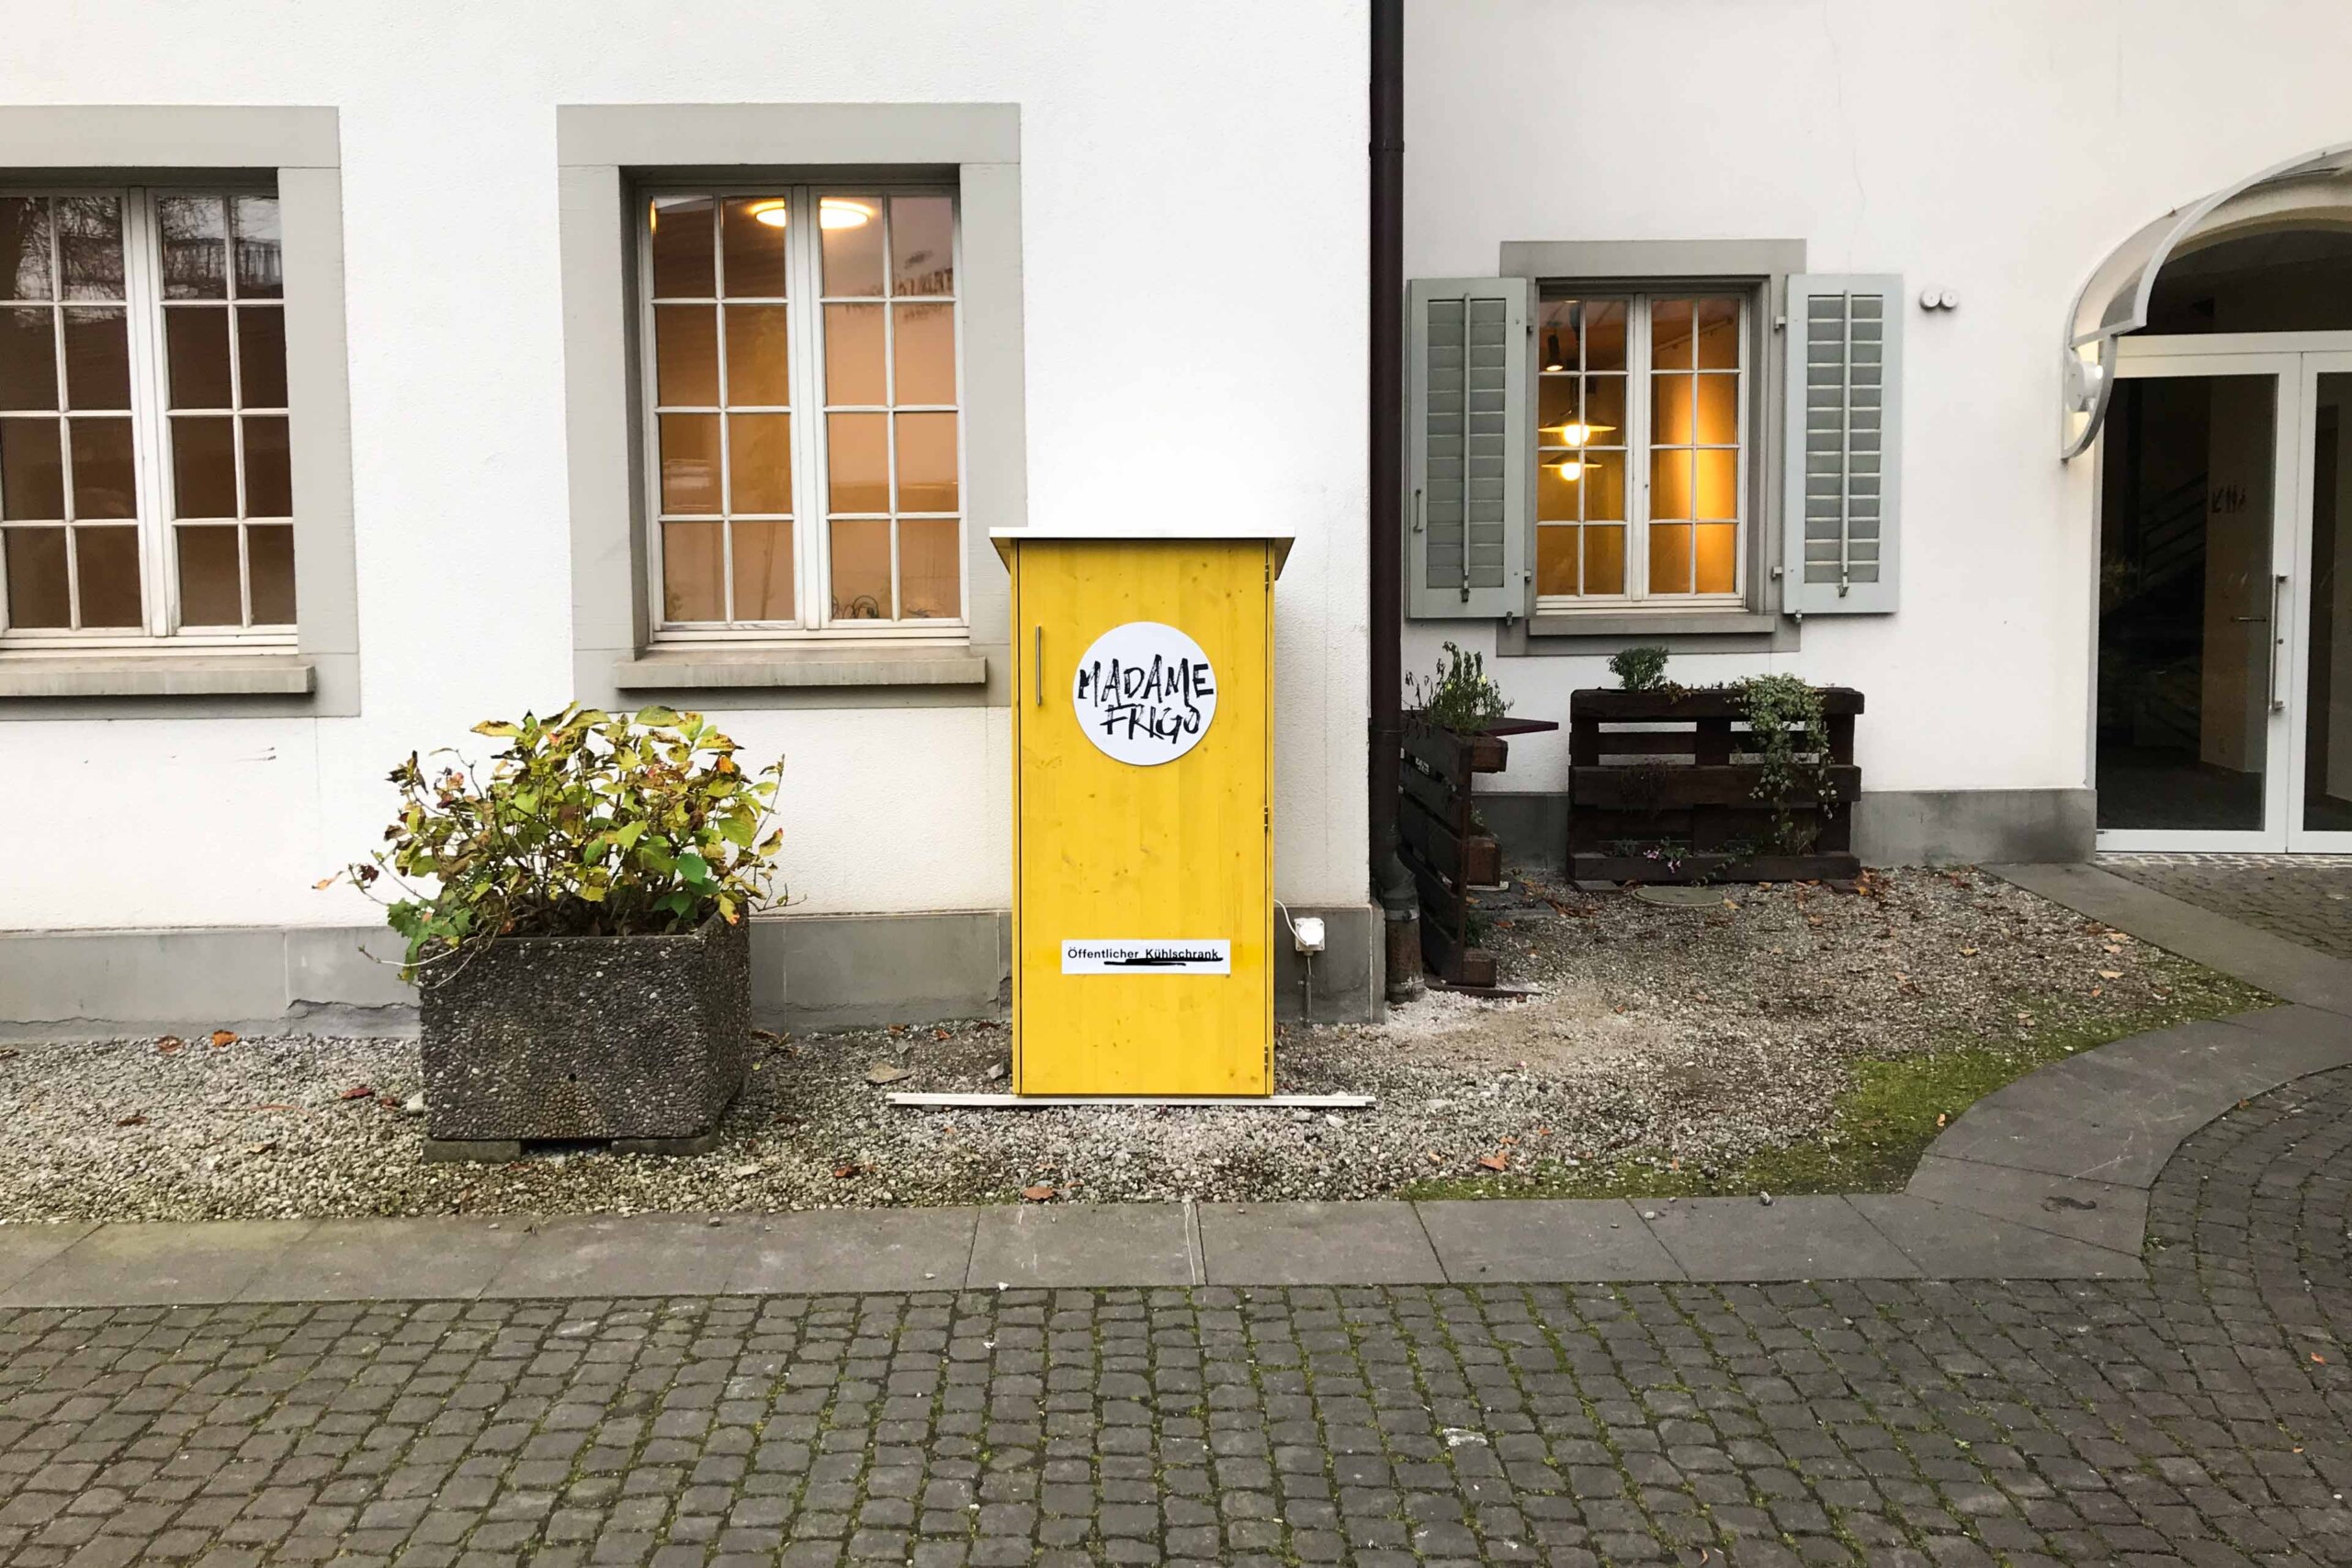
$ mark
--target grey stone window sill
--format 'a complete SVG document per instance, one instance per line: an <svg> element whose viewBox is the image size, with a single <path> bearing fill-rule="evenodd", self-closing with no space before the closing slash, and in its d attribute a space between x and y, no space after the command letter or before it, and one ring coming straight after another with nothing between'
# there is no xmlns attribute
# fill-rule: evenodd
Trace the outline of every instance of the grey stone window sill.
<svg viewBox="0 0 2352 1568"><path fill-rule="evenodd" d="M1745 611L1628 614L1619 615L1538 615L1527 619L1527 633L1532 637L1589 636L1619 637L1650 635L1679 635L1715 633L1750 636L1777 630L1781 617L1776 615Z"/></svg>
<svg viewBox="0 0 2352 1568"><path fill-rule="evenodd" d="M317 671L310 659L295 654L209 656L166 654L101 656L0 655L0 698L119 698L309 695L316 692Z"/></svg>
<svg viewBox="0 0 2352 1568"><path fill-rule="evenodd" d="M987 658L978 652L949 649L763 649L756 650L687 650L669 647L619 661L614 667L614 685L628 691L707 688L848 688L898 686L978 686L987 683Z"/></svg>

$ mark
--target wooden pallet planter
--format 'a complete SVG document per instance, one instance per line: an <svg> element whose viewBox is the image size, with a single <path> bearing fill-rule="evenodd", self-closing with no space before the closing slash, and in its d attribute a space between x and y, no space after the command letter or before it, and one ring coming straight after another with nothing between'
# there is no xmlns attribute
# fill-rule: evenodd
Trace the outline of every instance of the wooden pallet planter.
<svg viewBox="0 0 2352 1568"><path fill-rule="evenodd" d="M1577 881L1655 883L1851 879L1861 868L1851 850L1851 808L1861 784L1853 759L1854 726L1865 705L1859 690L1822 688L1835 807L1825 814L1808 795L1789 801L1799 824L1815 829L1809 847L1799 854L1780 848L1774 805L1757 795L1764 769L1751 748L1736 693L1726 691L1652 692L1596 689L1573 692L1570 705L1571 787L1568 859Z"/></svg>
<svg viewBox="0 0 2352 1568"><path fill-rule="evenodd" d="M1505 718L1481 733L1466 734L1427 726L1408 713L1400 778L1399 824L1400 855L1420 891L1423 958L1430 973L1453 986L1492 987L1496 982L1495 958L1471 942L1469 920L1476 887L1495 886L1502 879L1499 843L1476 822L1473 792L1474 775L1504 772L1508 758L1506 737L1556 730L1556 722Z"/></svg>

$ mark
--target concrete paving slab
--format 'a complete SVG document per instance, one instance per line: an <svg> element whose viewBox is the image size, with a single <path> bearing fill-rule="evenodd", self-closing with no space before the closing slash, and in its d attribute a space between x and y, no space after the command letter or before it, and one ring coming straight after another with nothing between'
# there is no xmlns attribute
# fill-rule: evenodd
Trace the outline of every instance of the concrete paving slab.
<svg viewBox="0 0 2352 1568"><path fill-rule="evenodd" d="M540 1222L526 1215L493 1220L469 1217L329 1219L269 1259L239 1292L237 1300L250 1302L317 1302L367 1300L444 1300L474 1298L492 1283Z"/></svg>
<svg viewBox="0 0 2352 1568"><path fill-rule="evenodd" d="M1131 1204L999 1206L978 1212L966 1282L971 1288L1116 1286L1187 1286L1199 1282L1184 1208L1182 1203L1135 1203Z"/></svg>
<svg viewBox="0 0 2352 1568"><path fill-rule="evenodd" d="M1634 1201L1649 1228L1690 1280L1701 1281L1773 1280L1859 1278L1918 1278L1919 1269L1841 1196L1781 1198L1768 1206L1756 1198L1694 1199L1671 1202Z"/></svg>
<svg viewBox="0 0 2352 1568"><path fill-rule="evenodd" d="M899 1210L839 1210L757 1217L724 1287L728 1293L775 1293L960 1291L971 1262L978 1210L968 1207Z"/></svg>
<svg viewBox="0 0 2352 1568"><path fill-rule="evenodd" d="M2138 1255L2143 1242L2148 1199L2141 1188L2066 1178L2039 1171L1985 1165L1931 1152L1920 1164L1905 1189L1910 1195L2120 1253Z"/></svg>
<svg viewBox="0 0 2352 1568"><path fill-rule="evenodd" d="M2327 1010L2288 1004L2228 1016L2217 1021L2247 1031L2267 1043L2284 1070L2281 1079L2352 1065L2352 1020Z"/></svg>
<svg viewBox="0 0 2352 1568"><path fill-rule="evenodd" d="M99 1225L0 1292L0 1306L187 1304L230 1303L271 1260L307 1235L317 1222L295 1221L229 1221L178 1224L133 1223Z"/></svg>
<svg viewBox="0 0 2352 1568"><path fill-rule="evenodd" d="M1443 1283L1447 1278L1413 1205L1402 1201L1201 1204L1199 1213L1204 1269L1207 1283L1239 1285Z"/></svg>
<svg viewBox="0 0 2352 1568"><path fill-rule="evenodd" d="M1679 1280L1683 1272L1627 1201L1530 1200L1425 1201L1415 1205L1449 1280L1461 1285L1486 1282L1555 1282Z"/></svg>
<svg viewBox="0 0 2352 1568"><path fill-rule="evenodd" d="M2110 1046L2048 1066L1978 1101L1936 1140L1933 1151L1947 1156L2083 1179L2144 1187L2154 1180L2180 1141L2250 1093L2265 1075L2234 1056L2245 1051L2246 1031L2208 1021L2137 1038L2144 1053L2139 1060Z"/></svg>
<svg viewBox="0 0 2352 1568"><path fill-rule="evenodd" d="M9 1287L98 1228L91 1222L59 1223L18 1222L0 1224L0 1289Z"/></svg>
<svg viewBox="0 0 2352 1568"><path fill-rule="evenodd" d="M513 1222L526 1234L479 1292L487 1299L556 1298L718 1293L724 1286L738 1255L750 1240L752 1222L741 1216L647 1215L565 1216Z"/></svg>
<svg viewBox="0 0 2352 1568"><path fill-rule="evenodd" d="M2053 865L1992 865L1983 868L2017 886L2293 1002L2352 1015L2352 965L2086 864Z"/></svg>
<svg viewBox="0 0 2352 1568"><path fill-rule="evenodd" d="M2020 1279L2141 1278L2145 1272L2136 1254L2110 1250L1959 1207L1937 1203L1906 1194L1853 1194L1848 1201L1909 1258L1925 1276L1934 1279Z"/></svg>

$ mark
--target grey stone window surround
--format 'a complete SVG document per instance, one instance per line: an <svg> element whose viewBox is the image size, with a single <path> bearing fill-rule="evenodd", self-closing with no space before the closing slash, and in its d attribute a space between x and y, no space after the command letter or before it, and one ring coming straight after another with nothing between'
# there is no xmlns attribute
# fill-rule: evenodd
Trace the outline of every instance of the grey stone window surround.
<svg viewBox="0 0 2352 1568"><path fill-rule="evenodd" d="M671 692L700 709L1003 705L1010 694L1010 583L987 539L990 529L1023 525L1026 509L1018 105L1003 104L740 104L729 105L565 105L557 109L573 601L574 694L583 703L628 706ZM648 592L635 280L636 193L659 182L720 183L751 177L783 184L875 177L952 179L958 188L964 347L965 544L968 624L953 640L866 644L827 639L654 644Z"/></svg>
<svg viewBox="0 0 2352 1568"><path fill-rule="evenodd" d="M1788 276L1805 271L1805 243L1801 240L1709 240L1700 241L1504 242L1498 274L1603 291L1731 285L1755 289L1758 299L1748 412L1755 440L1749 457L1750 515L1743 546L1749 592L1746 609L1709 611L1630 610L1623 613L1538 614L1531 565L1525 612L1497 627L1497 653L1502 657L1606 655L1634 645L1663 646L1675 652L1791 651L1799 646L1800 625L1781 614L1778 567L1784 333L1781 326Z"/></svg>
<svg viewBox="0 0 2352 1568"><path fill-rule="evenodd" d="M349 716L360 712L338 112L324 107L131 106L0 106L0 183L167 185L230 175L275 174L283 228L287 363L298 607L297 647L248 655L212 646L195 649L12 650L0 654L0 720L161 717Z"/></svg>

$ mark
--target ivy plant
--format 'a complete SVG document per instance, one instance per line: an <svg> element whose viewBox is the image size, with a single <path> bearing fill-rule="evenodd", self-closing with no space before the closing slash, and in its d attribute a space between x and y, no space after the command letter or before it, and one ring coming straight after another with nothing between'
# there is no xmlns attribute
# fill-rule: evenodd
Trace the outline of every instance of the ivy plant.
<svg viewBox="0 0 2352 1568"><path fill-rule="evenodd" d="M388 775L401 800L382 848L318 885L347 880L386 907L388 923L406 940L402 978L443 979L502 936L663 935L691 932L714 917L733 924L773 897L773 863L783 835L767 828L781 776L781 760L752 776L737 763L737 744L696 715L656 707L621 716L574 705L549 718L485 721L473 733L506 742L484 770L443 750L431 769L413 752Z"/></svg>
<svg viewBox="0 0 2352 1568"><path fill-rule="evenodd" d="M1783 853L1804 853L1818 836L1818 818L1800 823L1793 802L1807 795L1818 803L1819 818L1826 818L1837 806L1837 793L1830 761L1826 713L1820 691L1792 674L1765 674L1740 680L1730 687L1749 732L1747 746L1758 757L1761 767L1754 795L1771 804L1775 836Z"/></svg>
<svg viewBox="0 0 2352 1568"><path fill-rule="evenodd" d="M1408 696L1418 720L1434 728L1466 734L1482 733L1509 713L1510 705L1497 683L1483 669L1483 655L1465 652L1450 640L1442 645L1443 656L1428 680L1409 675L1406 678Z"/></svg>

